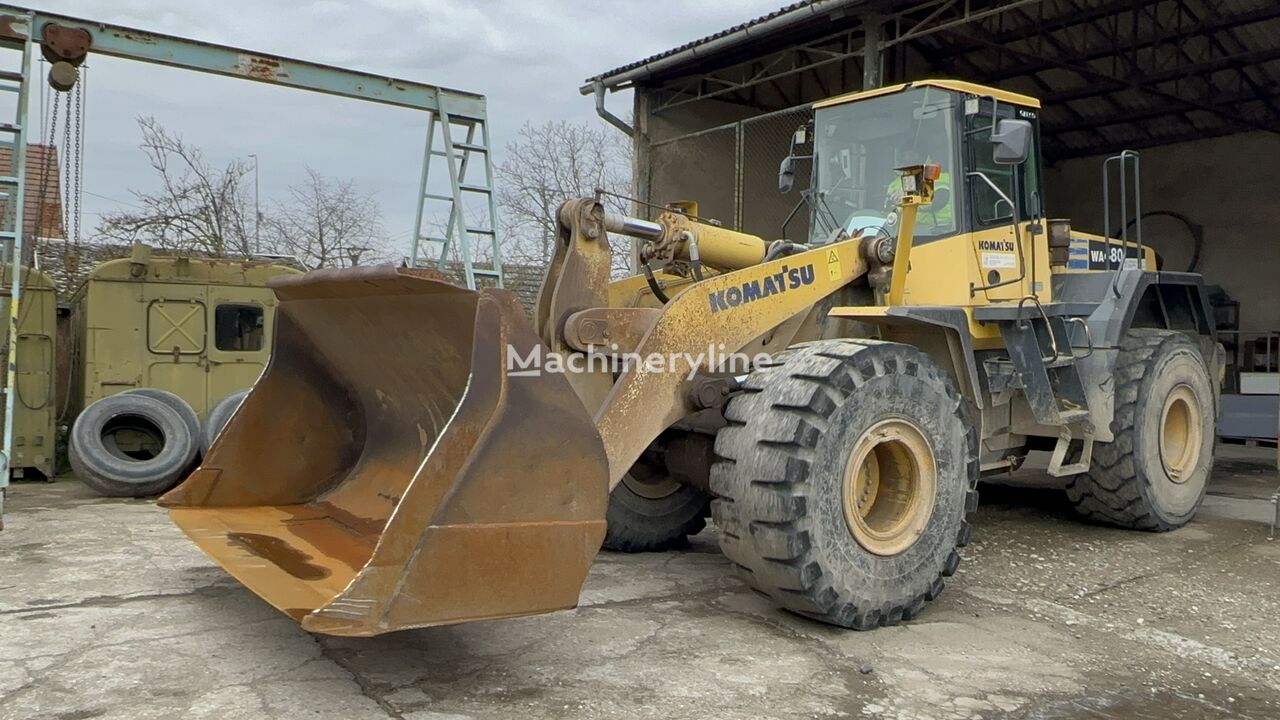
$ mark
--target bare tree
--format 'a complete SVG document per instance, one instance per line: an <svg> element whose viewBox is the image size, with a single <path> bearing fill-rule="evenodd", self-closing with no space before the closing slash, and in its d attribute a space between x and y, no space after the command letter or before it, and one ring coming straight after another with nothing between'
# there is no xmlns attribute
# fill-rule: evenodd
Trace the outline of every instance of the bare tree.
<svg viewBox="0 0 1280 720"><path fill-rule="evenodd" d="M186 143L180 135L168 131L153 117L139 117L137 122L144 138L140 145L160 179L161 187L155 192L132 191L139 209L109 213L103 216L97 228L97 235L108 240L127 243L142 241L161 248L202 252L214 256L248 256L253 254L253 202L245 180L252 167L246 161L237 159L220 168L211 165L200 150Z"/></svg>
<svg viewBox="0 0 1280 720"><path fill-rule="evenodd" d="M354 266L388 259L389 255L382 229L382 219L380 207L372 195L359 192L353 180L328 179L308 166L305 181L290 188L288 200L276 203L274 213L266 221L267 238L274 252L292 255L309 268Z"/></svg>
<svg viewBox="0 0 1280 720"><path fill-rule="evenodd" d="M597 187L623 196L630 192L631 145L625 136L611 128L557 121L538 125L527 123L521 128L518 138L507 145L504 159L497 171L502 235L502 251L508 262L545 265L551 257L557 230L556 211L563 201L572 197L592 195ZM625 239L614 242L614 272L625 272L630 260ZM629 212L628 202L617 197L604 196L607 208L620 212Z"/></svg>

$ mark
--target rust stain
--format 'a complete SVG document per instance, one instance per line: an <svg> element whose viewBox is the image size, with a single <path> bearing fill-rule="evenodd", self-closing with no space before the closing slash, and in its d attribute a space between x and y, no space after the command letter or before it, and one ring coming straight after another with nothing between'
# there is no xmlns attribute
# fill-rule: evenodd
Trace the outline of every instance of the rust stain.
<svg viewBox="0 0 1280 720"><path fill-rule="evenodd" d="M269 82L276 82L288 78L288 73L282 68L279 60L272 58L253 55L242 54L235 69L237 73L249 78Z"/></svg>
<svg viewBox="0 0 1280 720"><path fill-rule="evenodd" d="M119 30L112 33L115 37L132 42L153 45L158 44L159 40L158 37L152 34L136 30Z"/></svg>
<svg viewBox="0 0 1280 720"><path fill-rule="evenodd" d="M272 563L291 575L300 579L310 581L322 579L330 574L329 570L311 562L311 556L297 549L278 537L254 533L231 532L227 536L228 540L251 553Z"/></svg>
<svg viewBox="0 0 1280 720"><path fill-rule="evenodd" d="M14 15L0 15L0 38L19 40L26 40L26 33L21 31L17 27L26 27L26 21Z"/></svg>

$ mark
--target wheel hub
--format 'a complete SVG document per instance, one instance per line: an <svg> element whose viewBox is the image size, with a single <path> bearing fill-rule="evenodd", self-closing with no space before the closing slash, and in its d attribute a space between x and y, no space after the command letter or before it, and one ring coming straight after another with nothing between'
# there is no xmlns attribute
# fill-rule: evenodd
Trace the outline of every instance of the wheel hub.
<svg viewBox="0 0 1280 720"><path fill-rule="evenodd" d="M932 513L937 486L937 474L932 449L922 432L913 424L903 419L888 419L875 424L860 436L850 453L843 482L843 502L846 521L853 536L862 547L876 555L891 556L905 551L922 535Z"/></svg>
<svg viewBox="0 0 1280 720"><path fill-rule="evenodd" d="M622 478L622 483L638 496L653 500L664 498L678 491L681 486L679 482L665 475L655 474L628 473Z"/></svg>
<svg viewBox="0 0 1280 720"><path fill-rule="evenodd" d="M1161 415L1159 442L1160 457L1166 474L1174 483L1185 483L1197 467L1203 438L1200 403L1192 390L1187 384L1179 384L1171 392L1165 402Z"/></svg>

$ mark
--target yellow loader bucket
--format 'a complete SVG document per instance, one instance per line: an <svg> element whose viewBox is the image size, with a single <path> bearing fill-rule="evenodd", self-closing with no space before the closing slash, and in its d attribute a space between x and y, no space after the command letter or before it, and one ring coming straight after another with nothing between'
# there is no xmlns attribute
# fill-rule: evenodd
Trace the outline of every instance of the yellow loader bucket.
<svg viewBox="0 0 1280 720"><path fill-rule="evenodd" d="M507 377L507 355L514 351L525 357L540 342L512 294L502 290L470 291L425 278L425 273L385 266L277 278L272 285L279 301L271 362L196 471L161 500L177 525L217 562L250 589L315 633L361 636L408 628L523 615L575 607L584 576L602 541L609 480L605 452L591 419L564 376Z"/></svg>

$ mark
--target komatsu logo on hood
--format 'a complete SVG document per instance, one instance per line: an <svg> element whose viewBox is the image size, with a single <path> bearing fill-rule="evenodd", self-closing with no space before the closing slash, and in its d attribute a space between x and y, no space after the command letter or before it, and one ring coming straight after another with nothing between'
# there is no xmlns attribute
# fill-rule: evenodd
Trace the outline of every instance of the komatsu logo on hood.
<svg viewBox="0 0 1280 720"><path fill-rule="evenodd" d="M815 280L815 270L813 264L794 268L784 265L778 273L749 281L721 290L713 291L708 295L711 311L715 313L793 289L812 284Z"/></svg>

